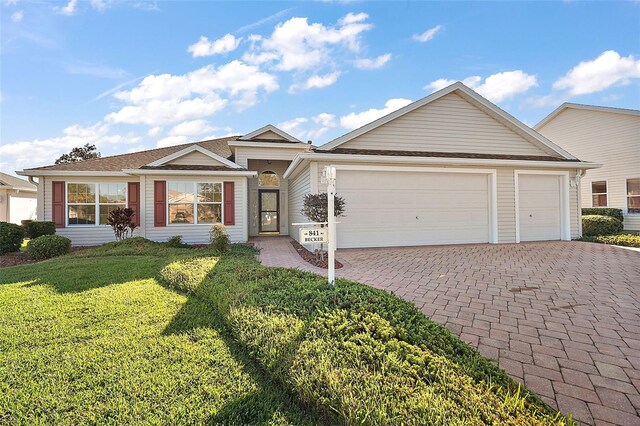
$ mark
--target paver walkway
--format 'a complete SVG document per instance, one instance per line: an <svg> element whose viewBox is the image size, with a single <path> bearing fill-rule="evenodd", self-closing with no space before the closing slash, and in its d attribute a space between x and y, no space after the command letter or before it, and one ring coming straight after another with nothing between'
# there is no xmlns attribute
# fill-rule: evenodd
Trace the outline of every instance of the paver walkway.
<svg viewBox="0 0 640 426"><path fill-rule="evenodd" d="M600 244L576 242L545 242L520 244L441 246L338 250L337 258L346 266L336 271L337 275L389 291L414 303L426 314L478 349L484 356L495 359L503 369L537 393L550 405L588 424L640 425L640 253ZM325 272L301 260L286 237L254 239L261 252L260 259L265 265L294 267L319 273Z"/></svg>

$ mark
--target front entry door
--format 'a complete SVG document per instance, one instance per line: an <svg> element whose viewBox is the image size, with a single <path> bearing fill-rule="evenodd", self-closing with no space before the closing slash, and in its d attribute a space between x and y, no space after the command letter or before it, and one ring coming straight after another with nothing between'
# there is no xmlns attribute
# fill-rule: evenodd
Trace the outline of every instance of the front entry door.
<svg viewBox="0 0 640 426"><path fill-rule="evenodd" d="M259 190L259 213L260 217L259 228L259 232L279 232L279 190Z"/></svg>

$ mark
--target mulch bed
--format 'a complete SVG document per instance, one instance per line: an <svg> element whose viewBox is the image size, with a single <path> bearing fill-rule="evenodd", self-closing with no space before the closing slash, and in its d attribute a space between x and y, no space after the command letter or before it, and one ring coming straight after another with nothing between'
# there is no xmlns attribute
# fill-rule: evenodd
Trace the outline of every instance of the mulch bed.
<svg viewBox="0 0 640 426"><path fill-rule="evenodd" d="M19 265L37 263L48 259L34 259L26 252L17 252L7 253L0 256L0 268L10 267ZM89 246L79 246L71 248L71 253L78 251L87 249L93 247Z"/></svg>
<svg viewBox="0 0 640 426"><path fill-rule="evenodd" d="M328 260L326 255L324 261L320 261L315 254L311 252L294 240L292 240L291 243L296 251L300 255L303 260L312 265L324 269L328 269ZM338 269L344 267L339 261L335 260L335 268Z"/></svg>

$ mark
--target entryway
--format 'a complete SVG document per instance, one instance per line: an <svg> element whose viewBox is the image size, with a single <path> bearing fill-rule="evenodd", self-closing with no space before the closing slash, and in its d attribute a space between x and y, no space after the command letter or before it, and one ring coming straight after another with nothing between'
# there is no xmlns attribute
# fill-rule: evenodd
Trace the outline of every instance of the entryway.
<svg viewBox="0 0 640 426"><path fill-rule="evenodd" d="M259 190L259 232L261 233L278 234L280 228L279 223L280 213L279 190L268 189Z"/></svg>

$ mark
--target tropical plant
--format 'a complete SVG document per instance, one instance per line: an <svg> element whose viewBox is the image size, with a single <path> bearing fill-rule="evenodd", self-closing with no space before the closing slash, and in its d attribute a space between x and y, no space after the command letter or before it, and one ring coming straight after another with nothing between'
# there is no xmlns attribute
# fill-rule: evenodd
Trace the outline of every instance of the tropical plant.
<svg viewBox="0 0 640 426"><path fill-rule="evenodd" d="M326 192L322 193L316 194L306 194L303 201L303 207L300 212L312 222L325 223L328 222L328 196ZM345 210L345 203L344 198L334 195L334 217L340 217L344 216ZM319 260L324 260L325 251L324 250L324 244L320 244L319 250L314 251ZM324 224L320 226L324 228Z"/></svg>
<svg viewBox="0 0 640 426"><path fill-rule="evenodd" d="M134 231L138 226L134 221L135 211L131 208L118 207L110 212L108 216L107 223L111 226L114 231L115 237L117 241L128 238L128 237L132 236Z"/></svg>

